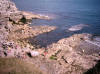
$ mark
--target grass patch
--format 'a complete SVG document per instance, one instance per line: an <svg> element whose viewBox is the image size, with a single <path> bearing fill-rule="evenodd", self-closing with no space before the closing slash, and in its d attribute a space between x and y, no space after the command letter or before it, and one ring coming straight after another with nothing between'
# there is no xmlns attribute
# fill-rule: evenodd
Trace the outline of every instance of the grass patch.
<svg viewBox="0 0 100 74"><path fill-rule="evenodd" d="M49 59L53 60L57 60L57 57L54 55L53 55L49 57L51 58Z"/></svg>

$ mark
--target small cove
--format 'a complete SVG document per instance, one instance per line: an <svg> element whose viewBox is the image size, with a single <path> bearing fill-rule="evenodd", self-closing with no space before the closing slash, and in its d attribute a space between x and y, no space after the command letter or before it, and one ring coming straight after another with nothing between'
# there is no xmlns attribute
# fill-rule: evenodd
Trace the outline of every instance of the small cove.
<svg viewBox="0 0 100 74"><path fill-rule="evenodd" d="M53 18L55 19L49 20L33 19L33 23L30 25L37 25L37 26L41 25L45 26L43 25L55 26L58 28L54 30L49 32L50 33L39 34L41 35L36 36L36 39L39 40L40 44L42 44L42 46L46 46L50 44L54 43L60 40L61 39L68 37L74 34L76 34L87 33L100 35L100 12L99 14L100 10L100 3L99 5L100 1L98 0L83 0L85 1L77 0L26 0L28 1L22 0L13 0L17 6L19 10L28 11L35 13L37 13L43 15L47 15L51 17L55 17ZM69 28L73 26L77 25L79 24L87 24L88 26L89 27L84 27L80 30L72 32L68 31L68 27ZM43 43L44 40L45 40L47 41Z"/></svg>

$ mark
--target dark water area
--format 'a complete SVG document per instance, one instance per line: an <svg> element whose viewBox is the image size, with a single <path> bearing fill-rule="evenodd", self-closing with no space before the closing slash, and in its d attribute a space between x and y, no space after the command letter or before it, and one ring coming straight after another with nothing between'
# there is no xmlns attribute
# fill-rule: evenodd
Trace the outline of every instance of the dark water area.
<svg viewBox="0 0 100 74"><path fill-rule="evenodd" d="M48 34L48 37L43 34L37 37L37 38L39 37L44 38L48 40L47 42L51 42L52 43L52 40L50 39L56 39L54 40L53 41L58 41L58 40L63 38L67 36L68 33L69 35L69 32L66 33L66 29L67 31L69 27L79 24L88 24L88 27L86 27L79 31L74 32L72 33L71 31L72 35L73 33L87 33L96 34L100 35L100 0L13 0L17 6L20 10L29 11L36 13L38 13L43 15L47 15L51 17L54 17L54 19L50 20L44 20L34 19L32 25L45 25L56 26L57 28L57 29L53 31ZM55 37L50 37L51 35Z"/></svg>

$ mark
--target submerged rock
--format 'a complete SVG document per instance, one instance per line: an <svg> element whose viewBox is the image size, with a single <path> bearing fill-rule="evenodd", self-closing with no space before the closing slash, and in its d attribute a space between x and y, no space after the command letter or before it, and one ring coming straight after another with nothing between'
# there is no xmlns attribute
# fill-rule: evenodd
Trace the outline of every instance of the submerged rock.
<svg viewBox="0 0 100 74"><path fill-rule="evenodd" d="M88 27L88 25L84 24L81 24L73 26L68 29L70 31L77 31L83 29L84 27Z"/></svg>

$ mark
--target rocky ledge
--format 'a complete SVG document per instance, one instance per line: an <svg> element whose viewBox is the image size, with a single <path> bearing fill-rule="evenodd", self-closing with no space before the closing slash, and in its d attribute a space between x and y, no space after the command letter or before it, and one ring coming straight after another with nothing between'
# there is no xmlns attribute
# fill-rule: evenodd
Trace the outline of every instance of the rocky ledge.
<svg viewBox="0 0 100 74"><path fill-rule="evenodd" d="M47 16L43 16L36 14L36 15L29 12L19 11L16 7L14 3L9 0L0 0L0 57L6 57L8 58L13 57L20 58L24 60L26 60L30 63L32 63L39 67L40 69L46 73L51 74L86 74L89 72L89 68L91 73L92 68L97 64L100 59L100 47L99 45L100 41L98 40L99 38L99 36L93 36L89 34L75 34L69 37L64 38L55 43L51 43L53 44L46 46L48 47L40 47L37 43L39 42L33 38L38 35L43 33L47 33L47 34L51 31L56 29L58 27L52 26L36 26L30 27L29 25L31 20L35 18L48 20L52 19ZM99 70L97 67L97 70L92 69L94 70L92 71L96 73L100 71ZM30 40L31 38L31 42ZM32 42L34 43L31 43Z"/></svg>

